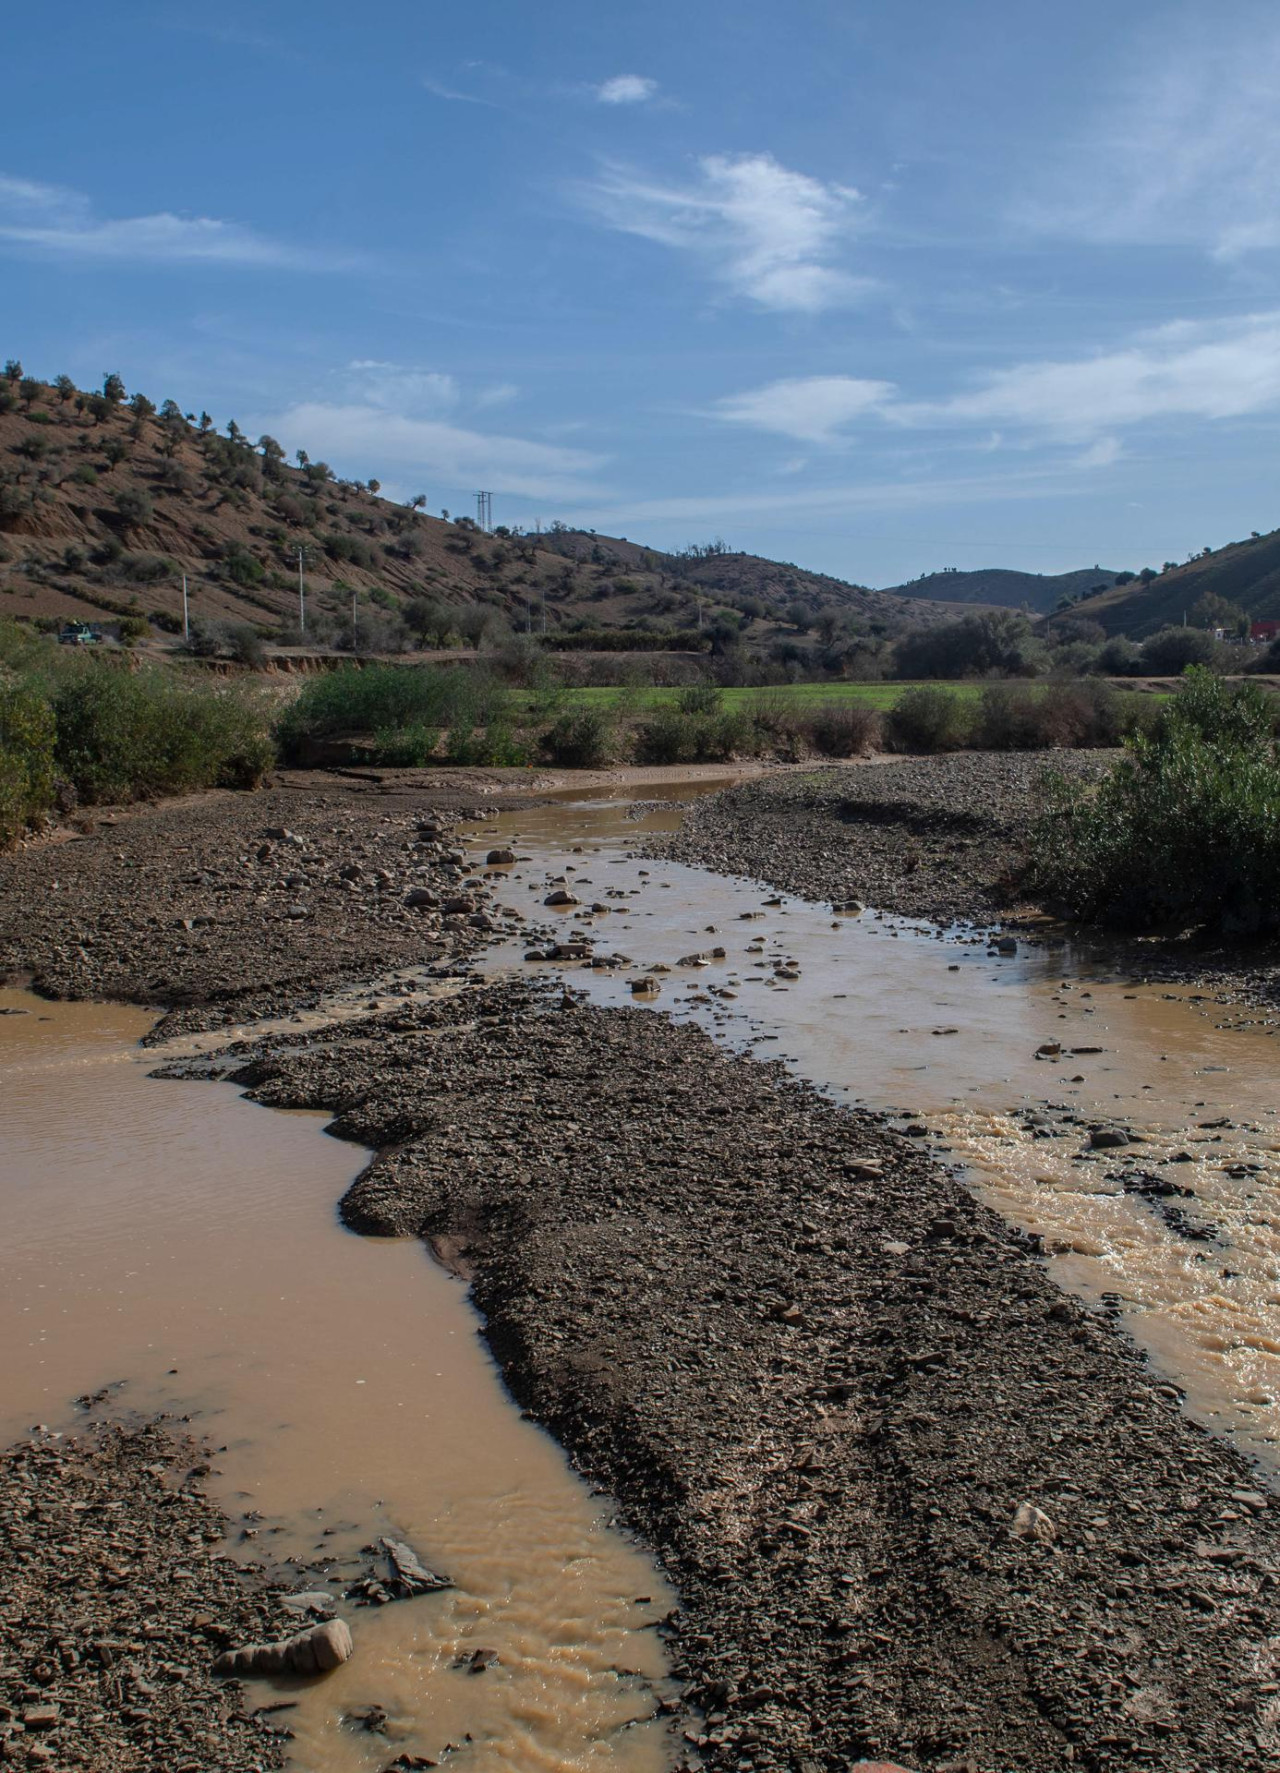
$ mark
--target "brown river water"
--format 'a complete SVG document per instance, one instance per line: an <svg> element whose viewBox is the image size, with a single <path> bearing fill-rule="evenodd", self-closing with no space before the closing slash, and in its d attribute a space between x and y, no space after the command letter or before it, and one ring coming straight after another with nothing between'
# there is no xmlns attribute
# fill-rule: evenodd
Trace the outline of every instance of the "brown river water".
<svg viewBox="0 0 1280 1773"><path fill-rule="evenodd" d="M654 1699L668 1690L657 1623L675 1600L652 1565L505 1394L463 1290L416 1243L358 1239L340 1228L334 1205L368 1155L323 1136L323 1117L266 1111L229 1086L149 1078L158 1056L136 1047L152 1018L130 1007L56 1004L8 990L0 1014L0 1445L40 1422L64 1431L84 1419L69 1400L121 1382L121 1407L183 1413L220 1448L213 1485L230 1509L264 1517L245 1552L300 1559L300 1590L351 1567L356 1548L381 1532L407 1539L455 1588L354 1616L358 1654L340 1672L295 1696L293 1765L310 1773L369 1773L406 1751L478 1771L657 1773L670 1758ZM1269 1036L1221 1030L1185 995L1128 985L1087 954L1046 945L994 958L985 940L867 913L853 918L742 882L633 855L644 834L673 827L679 811L631 809L621 799L572 799L486 820L469 834L479 871L489 845L510 842L522 860L500 873L502 900L562 934L588 927L601 951L630 957L617 973L572 966L566 975L598 1003L633 1005L632 981L657 978L659 1011L700 1019L717 1037L788 1065L845 1099L903 1111L1008 1219L1042 1235L1054 1275L1087 1298L1107 1301L1198 1415L1274 1468L1280 1455L1280 1129L1272 1101L1277 1049ZM1142 1169L1193 1191L1172 1202L1123 1190L1119 1152L1096 1151L1066 1115L1138 1129ZM484 971L561 972L506 945L484 958ZM387 1738L344 1725L342 1714L376 1702L391 1715ZM543 908L550 882L565 880L584 903L564 913ZM312 1020L358 1014L369 993L345 991ZM464 1665L483 1647L500 1661L477 1678Z"/></svg>
<svg viewBox="0 0 1280 1773"><path fill-rule="evenodd" d="M406 1752L437 1758L453 1742L458 1768L653 1773L667 1764L666 1735L652 1717L665 1662L653 1623L674 1603L650 1561L621 1535L548 1437L520 1416L503 1389L463 1290L416 1243L356 1238L338 1225L334 1206L368 1155L322 1135L322 1116L268 1111L245 1101L232 1086L149 1079L158 1055L136 1049L153 1018L129 1007L45 1003L23 992L1 991L0 1016L0 1445L39 1423L66 1430L84 1417L69 1400L123 1380L121 1408L183 1412L218 1445L216 1491L233 1511L256 1509L265 1517L247 1553L329 1559L336 1570L379 1532L406 1539L455 1589L354 1614L357 1655L327 1681L291 1694L294 1764L310 1773L365 1773ZM377 1702L391 1715L387 1737L341 1724L342 1713ZM477 1649L496 1650L500 1662L477 1677L461 1666ZM324 1571L299 1574L299 1590L323 1586Z"/></svg>

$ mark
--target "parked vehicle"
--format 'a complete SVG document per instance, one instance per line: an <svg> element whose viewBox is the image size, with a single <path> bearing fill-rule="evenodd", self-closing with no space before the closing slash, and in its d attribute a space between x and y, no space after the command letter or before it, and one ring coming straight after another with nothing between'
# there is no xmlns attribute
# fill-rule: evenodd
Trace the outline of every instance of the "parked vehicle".
<svg viewBox="0 0 1280 1773"><path fill-rule="evenodd" d="M67 622L59 632L58 639L60 644L78 646L101 644L102 630L96 625L80 622Z"/></svg>

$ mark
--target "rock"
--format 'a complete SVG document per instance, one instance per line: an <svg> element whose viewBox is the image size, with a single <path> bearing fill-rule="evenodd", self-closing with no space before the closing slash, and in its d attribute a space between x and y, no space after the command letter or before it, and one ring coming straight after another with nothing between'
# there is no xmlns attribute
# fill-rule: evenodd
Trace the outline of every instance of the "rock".
<svg viewBox="0 0 1280 1773"><path fill-rule="evenodd" d="M22 1722L26 1730L39 1731L51 1729L58 1724L60 1716L59 1707L53 1703L26 1707L22 1714Z"/></svg>
<svg viewBox="0 0 1280 1773"><path fill-rule="evenodd" d="M425 1567L409 1545L385 1536L379 1541L390 1561L392 1573L388 1586L402 1598L452 1587L450 1581Z"/></svg>
<svg viewBox="0 0 1280 1773"><path fill-rule="evenodd" d="M581 901L573 894L566 889L556 889L543 900L544 905L551 907L566 907L579 905Z"/></svg>
<svg viewBox="0 0 1280 1773"><path fill-rule="evenodd" d="M243 1646L220 1655L213 1664L213 1675L220 1677L258 1677L290 1674L307 1677L330 1672L349 1659L354 1648L349 1627L341 1619L331 1619L277 1643Z"/></svg>
<svg viewBox="0 0 1280 1773"><path fill-rule="evenodd" d="M516 856L514 851L508 848L495 848L488 852L486 858L486 866L510 866L516 862Z"/></svg>
<svg viewBox="0 0 1280 1773"><path fill-rule="evenodd" d="M424 887L416 887L411 889L405 894L403 902L408 908L438 908L440 904L439 898L431 891Z"/></svg>
<svg viewBox="0 0 1280 1773"><path fill-rule="evenodd" d="M1094 1149L1114 1149L1126 1146L1131 1142L1129 1134L1121 1129L1095 1128L1090 1132L1090 1146Z"/></svg>
<svg viewBox="0 0 1280 1773"><path fill-rule="evenodd" d="M281 1597L280 1604L285 1611L302 1617L311 1616L318 1619L327 1619L333 1616L335 1608L334 1597L329 1591L315 1590Z"/></svg>
<svg viewBox="0 0 1280 1773"><path fill-rule="evenodd" d="M446 915L469 916L477 912L477 905L474 899L466 895L445 899L443 908Z"/></svg>
<svg viewBox="0 0 1280 1773"><path fill-rule="evenodd" d="M1017 954L1018 944L1016 939L1010 936L1005 936L998 939L995 945L996 953L1006 956Z"/></svg>
<svg viewBox="0 0 1280 1773"><path fill-rule="evenodd" d="M1060 1042L1050 1041L1044 1043L1036 1049L1034 1056L1038 1059L1056 1058L1060 1056L1063 1050Z"/></svg>
<svg viewBox="0 0 1280 1773"><path fill-rule="evenodd" d="M636 996L655 996L659 994L661 987L655 979L649 977L631 981L630 989L632 994Z"/></svg>
<svg viewBox="0 0 1280 1773"><path fill-rule="evenodd" d="M1010 1530L1014 1537L1034 1540L1046 1544L1053 1542L1057 1534L1056 1526L1049 1516L1030 1502L1025 1501L1020 1503L1014 1515Z"/></svg>

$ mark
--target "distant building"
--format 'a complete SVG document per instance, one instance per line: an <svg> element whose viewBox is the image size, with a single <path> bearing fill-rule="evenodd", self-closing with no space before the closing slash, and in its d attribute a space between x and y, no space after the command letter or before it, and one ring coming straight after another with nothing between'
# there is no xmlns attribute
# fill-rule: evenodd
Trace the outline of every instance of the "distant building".
<svg viewBox="0 0 1280 1773"><path fill-rule="evenodd" d="M1257 643L1270 643L1280 638L1280 619L1267 619L1253 622L1250 628L1250 641Z"/></svg>

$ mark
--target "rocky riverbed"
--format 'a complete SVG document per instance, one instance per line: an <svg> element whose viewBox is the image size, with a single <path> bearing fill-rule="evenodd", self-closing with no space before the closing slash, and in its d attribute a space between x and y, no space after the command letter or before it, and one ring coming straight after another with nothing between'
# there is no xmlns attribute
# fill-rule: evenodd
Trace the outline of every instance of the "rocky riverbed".
<svg viewBox="0 0 1280 1773"><path fill-rule="evenodd" d="M367 783L330 778L315 786L288 779L257 795L214 794L87 817L80 832L0 859L0 974L31 979L38 991L53 997L97 997L188 1009L186 1026L215 1026L236 1018L292 1013L313 1003L320 990L400 968L444 966L490 939L506 920L494 903L493 882L482 879L449 835L464 813L477 812L476 792L434 787L430 798L414 782Z"/></svg>
<svg viewBox="0 0 1280 1773"><path fill-rule="evenodd" d="M1197 1429L1109 1323L1057 1292L1025 1239L983 1208L911 1138L828 1102L775 1067L728 1055L699 1030L640 1011L590 1009L556 989L498 983L441 1003L410 1003L331 1031L247 1044L198 1068L234 1077L267 1104L334 1110L335 1131L383 1151L342 1202L345 1221L370 1235L421 1235L473 1283L493 1347L519 1401L545 1421L661 1555L683 1600L672 1630L685 1703L683 1761L715 1768L837 1768L862 1755L890 1755L916 1767L1010 1773L1147 1766L1209 1773L1274 1765L1280 1685L1273 1677L1280 1514L1240 1456Z"/></svg>
<svg viewBox="0 0 1280 1773"><path fill-rule="evenodd" d="M1110 1322L1055 1289L1027 1239L989 1212L913 1138L647 1011L591 1009L558 986L473 983L450 999L405 998L334 1025L273 1032L177 1070L234 1079L268 1105L327 1109L337 1132L380 1153L341 1204L346 1223L369 1235L423 1236L471 1284L518 1402L547 1424L661 1557L682 1599L669 1629L683 1693L676 1747L685 1767L832 1773L864 1754L936 1773L1032 1773L1148 1767L1203 1773L1273 1768L1280 1745L1278 1504L1242 1456L1195 1427ZM493 934L522 927L479 855L454 848L452 807L413 789L334 783L143 810L0 863L0 970L27 973L51 995L114 995L171 1007L170 1029L293 1016L335 986L408 966L456 972ZM162 1451L112 1474L128 1438L109 1431L97 1450L24 1446L4 1509L20 1656L4 1646L9 1757L39 1761L96 1766L265 1767L278 1742L208 1688L207 1614L258 1637L266 1598L205 1550L196 1576L181 1576L218 1526L210 1512L179 1541L160 1537L175 1463ZM1031 760L952 758L754 786L694 809L675 853L803 892L947 919L998 906L1036 767ZM169 1631L165 1700L121 1685L94 1702L77 1658L102 1625L54 1552L75 1547L105 1483L130 1508L93 1551L145 1657L149 1619ZM195 1599L208 1571L237 1585L244 1617ZM204 1746L168 1753L179 1718ZM50 1685L57 1718L24 1722Z"/></svg>
<svg viewBox="0 0 1280 1773"><path fill-rule="evenodd" d="M1115 752L1062 752L1053 754L967 753L859 766L838 766L746 784L693 804L677 834L651 842L652 854L755 879L807 898L837 902L857 900L886 911L946 924L955 921L992 922L1007 916L1016 899L1015 877L1024 857L1027 832L1041 802L1041 783L1047 768L1077 781L1097 778L1115 761Z"/></svg>
<svg viewBox="0 0 1280 1773"><path fill-rule="evenodd" d="M209 1452L166 1424L111 1425L71 1438L40 1434L0 1456L0 1761L7 1765L55 1769L81 1767L108 1773L164 1767L174 1773L250 1773L283 1765L286 1732L277 1713L246 1706L243 1686L213 1679L212 1662L227 1646L280 1634L282 1615L263 1574L228 1557L223 1542L228 1522L202 1488Z"/></svg>

